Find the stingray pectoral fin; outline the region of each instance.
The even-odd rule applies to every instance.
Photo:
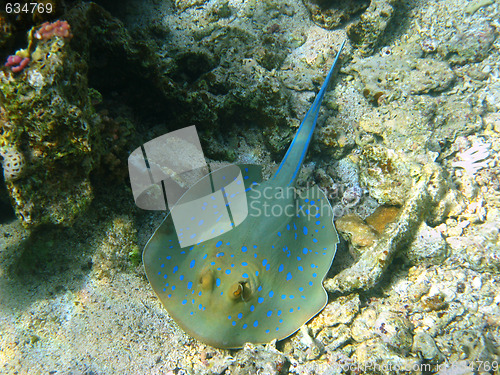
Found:
[[[313,187],[299,193],[294,202],[293,212],[289,209],[287,213],[287,219],[276,234],[276,240],[280,239],[279,244],[274,246],[275,256],[272,257],[269,277],[273,280],[269,283],[274,297],[268,300],[273,306],[265,312],[270,314],[269,320],[273,320],[271,325],[275,338],[282,339],[292,334],[324,308],[327,302],[327,294],[323,286],[323,281],[331,265],[336,252],[338,241],[338,235],[333,223],[333,215],[331,207],[323,192],[318,187]],[[260,341],[264,342],[265,334]]]

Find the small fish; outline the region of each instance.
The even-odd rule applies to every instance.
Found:
[[[268,181],[261,183],[260,168],[254,165],[240,166],[246,193],[248,213],[241,223],[213,238],[190,246],[182,246],[182,229],[178,237],[171,213],[167,216],[146,245],[143,256],[147,277],[156,293],[171,316],[187,333],[205,343],[220,348],[241,348],[246,342],[263,343],[288,337],[325,307],[328,298],[322,284],[334,258],[338,241],[338,235],[333,223],[332,208],[324,195],[316,186],[300,192],[294,185],[308,148],[317,120],[322,100],[345,42],[344,41],[322,86],[291,144],[275,175]],[[216,217],[208,223],[194,214],[191,221],[200,233],[217,228]],[[225,180],[224,169],[211,173],[212,190],[216,188],[213,182]],[[195,184],[177,204],[197,197]],[[217,206],[208,199],[203,205],[217,211]]]

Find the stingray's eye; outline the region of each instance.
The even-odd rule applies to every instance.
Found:
[[[205,290],[210,289],[212,288],[214,279],[213,274],[213,272],[209,269],[204,269],[200,274],[198,281],[201,288]]]
[[[235,300],[240,300],[246,301],[251,295],[251,289],[249,283],[246,281],[242,281],[232,285],[230,288],[229,293],[230,298],[231,298]]]

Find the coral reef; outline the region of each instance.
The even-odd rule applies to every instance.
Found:
[[[11,127],[1,135],[0,142],[7,147],[14,148],[23,153],[25,158],[24,177],[7,183],[16,212],[26,224],[55,223],[71,222],[77,213],[85,209],[91,201],[92,195],[88,175],[98,155],[95,151],[96,145],[96,118],[87,96],[87,87],[86,78],[79,73],[85,69],[79,56],[70,49],[62,38],[56,37],[39,41],[31,55],[32,61],[26,71],[16,77],[6,72],[1,73],[0,84],[5,100],[1,103]],[[67,80],[72,82],[71,86],[66,85]]]
[[[327,29],[332,29],[336,27],[341,23],[349,20],[354,15],[366,9],[370,3],[369,0],[362,0],[348,1],[344,0],[340,1],[324,0],[303,0],[304,4],[310,13],[312,21],[316,24]]]
[[[394,14],[394,7],[400,0],[371,0],[370,5],[366,11],[360,16],[360,20],[350,25],[347,29],[347,33],[351,41],[359,50],[362,55],[366,56],[371,54],[376,46],[391,20]]]
[[[4,181],[8,182],[10,181],[14,181],[19,178],[22,174],[25,166],[25,162],[24,157],[20,152],[13,148],[9,147],[0,147],[0,156],[2,159],[1,164],[3,169],[3,173]]]

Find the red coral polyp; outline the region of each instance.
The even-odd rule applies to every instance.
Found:
[[[47,40],[55,36],[67,39],[71,39],[73,35],[71,32],[69,22],[65,21],[58,20],[52,23],[46,22],[42,24],[38,30],[34,34],[35,38],[41,40]]]
[[[30,61],[30,57],[24,57],[17,55],[12,55],[10,56],[9,56],[6,63],[5,64],[6,67],[10,67],[11,69],[14,73],[18,72],[22,70],[27,66]]]

